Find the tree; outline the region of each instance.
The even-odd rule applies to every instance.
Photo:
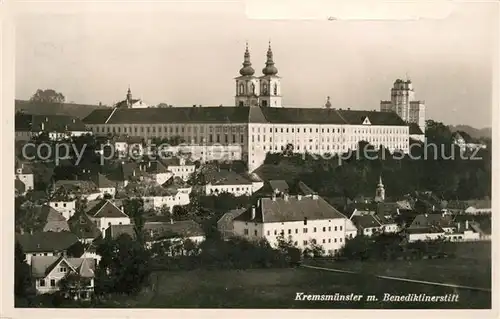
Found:
[[[320,257],[324,255],[325,253],[325,251],[323,247],[314,240],[311,240],[309,245],[310,252],[312,253],[313,257]]]
[[[25,259],[25,255],[23,251],[22,247],[16,240],[15,247],[15,270],[14,268],[15,274],[15,295],[22,298],[27,297],[31,283],[30,280],[30,268]]]
[[[166,103],[159,103],[157,106],[157,108],[167,108],[170,106]]]
[[[76,242],[76,243],[71,246],[67,249],[67,253],[68,257],[80,258],[83,254],[85,251],[85,246],[79,241]]]
[[[80,298],[80,293],[84,291],[88,290],[91,283],[91,279],[87,278],[81,276],[77,273],[72,272],[59,281],[60,292],[64,297],[74,299],[76,300]]]
[[[126,234],[122,234],[117,239],[107,239],[97,247],[97,252],[101,257],[96,274],[96,293],[100,294],[107,293],[120,293],[133,294],[138,293],[144,284],[146,284],[151,272],[150,253],[145,249],[144,245]]]
[[[139,198],[135,198],[131,199],[126,199],[124,202],[124,212],[133,220],[135,233],[136,233],[137,239],[140,243],[144,243],[143,232],[145,221],[143,200]]]
[[[30,99],[31,102],[44,103],[52,103],[61,104],[65,102],[65,98],[63,94],[56,91],[52,89],[48,89],[44,90],[38,89],[36,92]]]

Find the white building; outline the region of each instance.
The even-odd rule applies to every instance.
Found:
[[[82,287],[78,287],[78,291],[73,294],[70,298],[86,300],[90,298],[94,290],[94,281],[96,266],[95,260],[84,258],[69,258],[62,256],[38,256],[32,258],[31,269],[31,277],[33,280],[33,284],[37,294],[47,294],[56,292],[60,290],[60,282],[70,274],[77,274],[81,278],[86,278],[86,284]]]
[[[194,163],[187,162],[185,158],[181,156],[182,157],[175,157],[167,159],[161,160],[161,162],[174,177],[179,177],[185,181],[189,180],[190,176],[195,172],[195,167]],[[166,180],[163,182],[157,182],[162,185]]]
[[[150,108],[138,110],[132,108],[96,109],[84,120],[89,128],[97,135],[106,135],[110,133],[126,134],[146,139],[180,137],[187,142],[188,146],[179,146],[178,149],[193,146],[193,160],[208,160],[212,158],[217,160],[232,159],[242,160],[248,163],[248,167],[251,172],[262,165],[268,152],[279,153],[290,147],[297,153],[309,153],[327,156],[357,149],[359,142],[365,141],[377,147],[381,145],[392,151],[409,152],[409,128],[406,122],[408,116],[402,119],[396,112],[385,112],[365,111],[335,108],[329,103],[324,106],[304,108],[283,107],[282,103],[281,78],[277,76],[278,71],[274,65],[272,52],[269,48],[266,65],[260,78],[255,76],[246,52],[244,65],[236,79],[235,106]],[[426,119],[420,115],[423,108],[419,105],[418,122]],[[412,107],[416,104],[411,102]]]
[[[60,212],[65,219],[68,220],[75,214],[76,206],[76,200],[69,197],[66,197],[57,195],[52,197],[49,201],[48,205],[57,211]]]
[[[15,179],[18,180],[24,184],[24,189],[21,193],[21,195],[23,195],[27,192],[34,189],[34,175],[32,170],[30,166],[26,165],[22,162],[17,163],[19,162],[16,161],[16,166]]]
[[[50,140],[59,140],[67,138],[80,136],[88,134],[92,134],[92,132],[86,129],[85,124],[79,119],[75,117],[64,115],[37,115],[21,113],[15,114],[15,123],[16,139],[21,140],[28,140],[43,133],[47,133]]]
[[[391,101],[381,101],[380,108],[381,112],[396,112],[406,123],[416,123],[422,132],[425,132],[425,102],[417,100],[416,101],[415,94],[411,80],[405,80],[397,79],[394,83],[393,87],[391,90]]]
[[[178,191],[170,195],[160,196],[144,196],[142,197],[144,205],[144,209],[160,209],[164,206],[170,207],[172,210],[174,206],[180,206],[189,205],[190,201],[189,193],[181,192]]]
[[[125,100],[123,100],[115,104],[116,109],[117,108],[146,108],[151,107],[151,105],[147,103],[143,102],[143,100],[141,99],[134,99],[132,98],[132,94],[130,88],[128,88],[127,94]]]
[[[262,181],[253,181],[235,172],[226,170],[221,170],[216,172],[215,172],[208,177],[209,181],[205,186],[205,193],[207,196],[212,195],[218,195],[222,193],[228,193],[232,194],[237,197],[240,196],[250,196],[264,186]]]
[[[105,231],[109,226],[114,225],[127,225],[131,223],[129,216],[122,209],[118,207],[109,200],[99,200],[92,202],[87,203],[87,209],[86,213],[95,224],[102,233],[104,238],[105,234]]]
[[[305,197],[300,195],[290,196],[285,194],[281,197],[263,198],[259,199],[256,207],[252,207],[233,220],[233,234],[250,239],[258,239],[265,238],[273,246],[278,244],[277,238],[281,235],[286,239],[291,238],[295,246],[302,249],[309,247],[311,242],[322,246],[327,254],[335,254],[345,243],[346,239],[355,237],[357,233],[356,227],[349,219],[338,211],[319,196]]]

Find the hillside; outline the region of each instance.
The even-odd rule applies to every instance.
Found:
[[[459,131],[463,131],[470,135],[473,139],[487,138],[491,139],[492,133],[492,128],[490,127],[479,129],[466,125],[460,125],[452,126],[454,125],[449,125],[450,130],[453,132]]]
[[[106,108],[106,106],[67,103],[61,104],[47,104],[31,103],[30,101],[22,100],[15,100],[15,108],[16,112],[21,110],[26,113],[34,114],[53,115],[68,115],[77,117],[82,119],[91,113],[93,110],[101,108]]]

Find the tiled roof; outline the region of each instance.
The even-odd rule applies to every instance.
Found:
[[[301,197],[299,200],[297,196],[288,196],[288,198],[281,197],[277,197],[273,200],[272,198],[261,198],[260,207],[255,207],[255,219],[251,219],[251,212],[252,208],[247,209],[246,211],[234,219],[239,221],[267,223],[276,222],[302,221],[306,218],[310,220],[332,219],[339,218],[347,218],[333,207],[321,197]]]
[[[87,214],[95,218],[114,218],[129,217],[122,210],[117,207],[111,202],[104,199],[99,201],[95,201],[92,203],[92,207],[86,211]],[[97,202],[96,204],[93,203]]]
[[[424,134],[420,128],[418,124],[414,123],[410,123],[409,126],[409,134],[412,135],[422,135]]]
[[[394,112],[383,112],[352,110],[342,110],[319,108],[284,108],[262,107],[173,107],[171,108],[154,108],[136,109],[130,108],[116,109],[107,124],[142,124],[167,123],[267,123],[326,124],[362,124],[367,117],[372,125],[391,125],[406,126],[405,122]],[[89,124],[104,124],[110,114],[109,110],[96,110],[83,120]]]
[[[87,214],[74,214],[68,221],[69,226],[72,233],[73,233],[81,239],[86,239],[90,238],[94,239],[98,237],[101,233],[94,222],[89,218]]]
[[[15,189],[18,193],[23,194],[26,190],[26,186],[22,181],[17,178],[15,180]]]
[[[373,215],[369,214],[365,214],[363,215],[357,215],[352,217],[351,219],[356,226],[361,228],[364,229],[364,228],[379,227],[381,226],[381,224]]]
[[[477,209],[490,209],[492,208],[491,204],[491,200],[468,200],[470,201],[466,201],[467,206],[469,207],[473,207]]]
[[[62,190],[79,194],[87,194],[95,192],[99,192],[97,186],[93,181],[83,180],[59,180],[55,182],[55,187],[57,191]]]
[[[32,234],[16,234],[16,239],[21,245],[25,253],[38,252],[46,252],[61,251],[65,250],[71,246],[79,240],[76,235],[69,232],[64,231],[62,232],[36,232]]]
[[[36,115],[19,113],[15,115],[15,119],[16,131],[25,131],[38,132],[42,131],[51,132],[82,131],[85,131],[85,124],[79,119],[71,116],[65,115]],[[43,124],[43,130],[42,127],[42,122]]]
[[[88,278],[93,278],[96,267],[95,259],[85,258],[70,258],[59,256],[33,256],[31,260],[31,273],[34,278],[45,278],[51,270],[55,268],[59,264],[64,261],[75,271],[83,277]]]
[[[235,172],[227,170],[221,170],[219,171],[213,171],[206,174],[206,178],[208,182],[209,182],[213,185],[243,185],[252,184],[252,182],[241,175]]]
[[[411,224],[410,228],[423,228],[432,226],[447,227],[452,227],[454,226],[452,217],[447,215],[443,216],[444,215],[436,213],[434,214],[420,214],[416,216]]]
[[[62,214],[50,206],[48,205],[42,205],[40,208],[40,216],[41,220],[47,221],[43,229],[44,232],[51,231],[55,232],[66,231],[70,231],[68,224],[66,220]]]
[[[203,236],[204,232],[201,226],[197,223],[191,220],[186,220],[184,221],[174,221],[173,223],[167,222],[146,222],[143,229],[146,241],[152,241],[169,238],[179,237],[183,238],[197,236]],[[128,225],[111,225],[108,229],[109,235],[114,239],[123,234],[127,234],[134,238],[135,238],[135,231],[133,223]]]
[[[111,188],[116,187],[116,184],[108,179],[107,177],[100,173],[99,173],[92,178],[93,182],[97,185],[98,188]]]
[[[247,123],[249,108],[241,107],[174,107],[170,108],[142,108],[138,109],[130,108],[117,109],[108,121],[108,124],[139,124],[162,123]],[[100,110],[96,110],[84,119],[84,122],[90,124],[103,124],[105,120],[105,114],[99,116],[92,114],[95,112],[103,112]]]
[[[277,191],[276,190],[283,193],[288,193],[289,191],[289,186],[285,180],[270,180],[269,183],[270,186],[273,191]]]

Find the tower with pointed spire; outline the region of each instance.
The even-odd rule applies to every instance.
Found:
[[[384,186],[382,182],[382,178],[383,177],[379,176],[379,181],[376,190],[375,199],[374,197],[375,202],[383,202],[385,199],[385,190]]]
[[[257,106],[259,101],[259,79],[254,76],[255,72],[256,71],[252,68],[252,64],[250,60],[250,55],[248,47],[248,43],[246,43],[246,50],[245,48],[243,67],[239,70],[240,76],[235,78],[236,83],[235,106]]]
[[[273,54],[271,46],[271,42],[269,40],[269,47],[268,47],[266,64],[262,71],[263,75],[259,77],[260,83],[260,92],[259,105],[266,107],[282,107],[281,88],[280,78],[277,74],[278,70],[275,66],[273,58]]]
[[[132,95],[131,90],[129,85],[126,97],[127,105],[127,107],[130,107],[132,104]]]

